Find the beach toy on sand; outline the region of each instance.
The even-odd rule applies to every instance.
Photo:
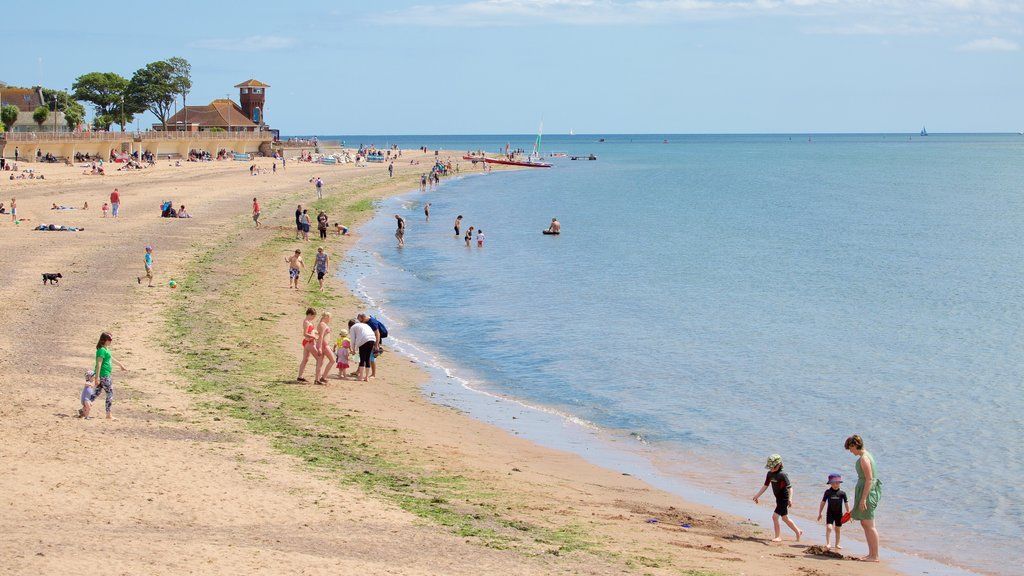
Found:
[[[174,280],[170,280],[168,285],[171,289],[175,289],[177,286],[177,282]]]

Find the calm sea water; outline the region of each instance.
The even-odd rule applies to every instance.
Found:
[[[878,518],[885,544],[984,572],[1014,574],[1023,563],[1024,499],[1014,496],[1014,485],[1023,477],[1024,383],[1024,135],[837,136],[677,136],[545,137],[544,150],[598,155],[596,162],[555,159],[555,168],[468,176],[384,202],[343,272],[391,320],[394,336],[477,390],[542,407],[622,439],[619,448],[641,450],[661,468],[736,500],[757,491],[767,454],[780,452],[794,481],[802,517],[813,519],[829,472],[843,472],[852,499],[855,460],[841,446],[847,434],[860,433],[876,456],[885,491]],[[532,146],[533,137],[364,137],[345,141],[468,150]],[[486,246],[466,248],[451,228],[456,215],[486,232]],[[395,248],[393,212],[410,222],[404,250]],[[564,226],[560,238],[539,234],[556,215]],[[823,530],[807,520],[804,529],[818,541]],[[424,222],[422,205],[431,201],[431,222]],[[462,174],[479,172],[461,161]],[[444,377],[438,386],[458,386]]]

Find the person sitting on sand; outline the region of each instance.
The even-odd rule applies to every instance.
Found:
[[[794,506],[792,485],[787,474],[783,472],[782,456],[773,454],[768,457],[766,465],[767,472],[763,486],[753,497],[754,504],[759,503],[759,498],[771,485],[776,501],[776,506],[772,516],[774,528],[774,537],[771,542],[781,542],[780,518],[792,529],[796,536],[796,541],[799,542],[802,532],[788,516],[789,507]]]
[[[178,209],[177,217],[180,218],[191,218],[191,215],[186,212],[186,209],[184,205],[181,205],[179,211]]]
[[[546,232],[552,234],[560,234],[560,223],[557,219],[553,217],[550,225]]]

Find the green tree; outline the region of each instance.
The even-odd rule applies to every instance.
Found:
[[[129,82],[127,93],[126,104],[130,103],[132,108],[142,108],[147,109],[159,119],[166,131],[166,120],[179,92],[179,85],[176,81],[176,72],[173,64],[167,61],[158,61],[147,64],[144,68],[137,70]]]
[[[33,113],[32,117],[35,122],[40,126],[40,132],[43,128],[43,125],[49,117],[49,109],[45,106],[41,105],[36,108]]]
[[[94,116],[93,125],[94,130],[102,130],[104,131],[109,130],[110,126],[114,123],[114,117],[110,115],[106,114],[99,114]]]
[[[94,105],[95,115],[108,115],[113,116],[115,112],[119,113],[122,99],[126,94],[129,81],[116,73],[108,72],[93,72],[78,77],[72,85],[73,95],[75,100],[88,102]]]
[[[18,107],[9,104],[3,106],[0,109],[0,122],[1,120],[7,132],[13,131],[14,126],[18,119],[19,111]]]
[[[75,130],[81,122],[84,117],[84,111],[80,112],[76,109],[70,107],[64,111],[64,119],[69,131]]]
[[[172,66],[174,72],[172,78],[172,82],[175,87],[176,94],[182,96],[182,103],[183,109],[186,105],[186,98],[192,87],[192,83],[190,78],[191,66],[186,59],[178,57],[172,57],[166,61]]]

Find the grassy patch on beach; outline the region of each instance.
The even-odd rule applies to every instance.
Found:
[[[356,410],[348,410],[326,403],[318,394],[318,388],[294,384],[294,361],[274,327],[283,318],[300,314],[294,303],[275,303],[273,295],[278,289],[266,285],[267,262],[284,265],[280,257],[295,241],[280,234],[259,241],[238,233],[229,235],[222,243],[202,251],[188,265],[167,315],[167,347],[178,359],[178,373],[186,380],[189,391],[197,395],[199,409],[210,415],[229,416],[243,423],[250,431],[268,437],[273,446],[318,472],[388,500],[416,516],[492,548],[518,550],[528,554],[601,553],[598,544],[577,524],[549,527],[522,522],[499,512],[508,508],[507,495],[498,495],[475,479],[434,469],[411,452],[393,452],[397,432],[368,423]],[[325,198],[318,207],[346,217],[352,209],[372,210],[373,201],[349,193]],[[308,290],[303,303],[321,310],[344,299],[346,295]]]

